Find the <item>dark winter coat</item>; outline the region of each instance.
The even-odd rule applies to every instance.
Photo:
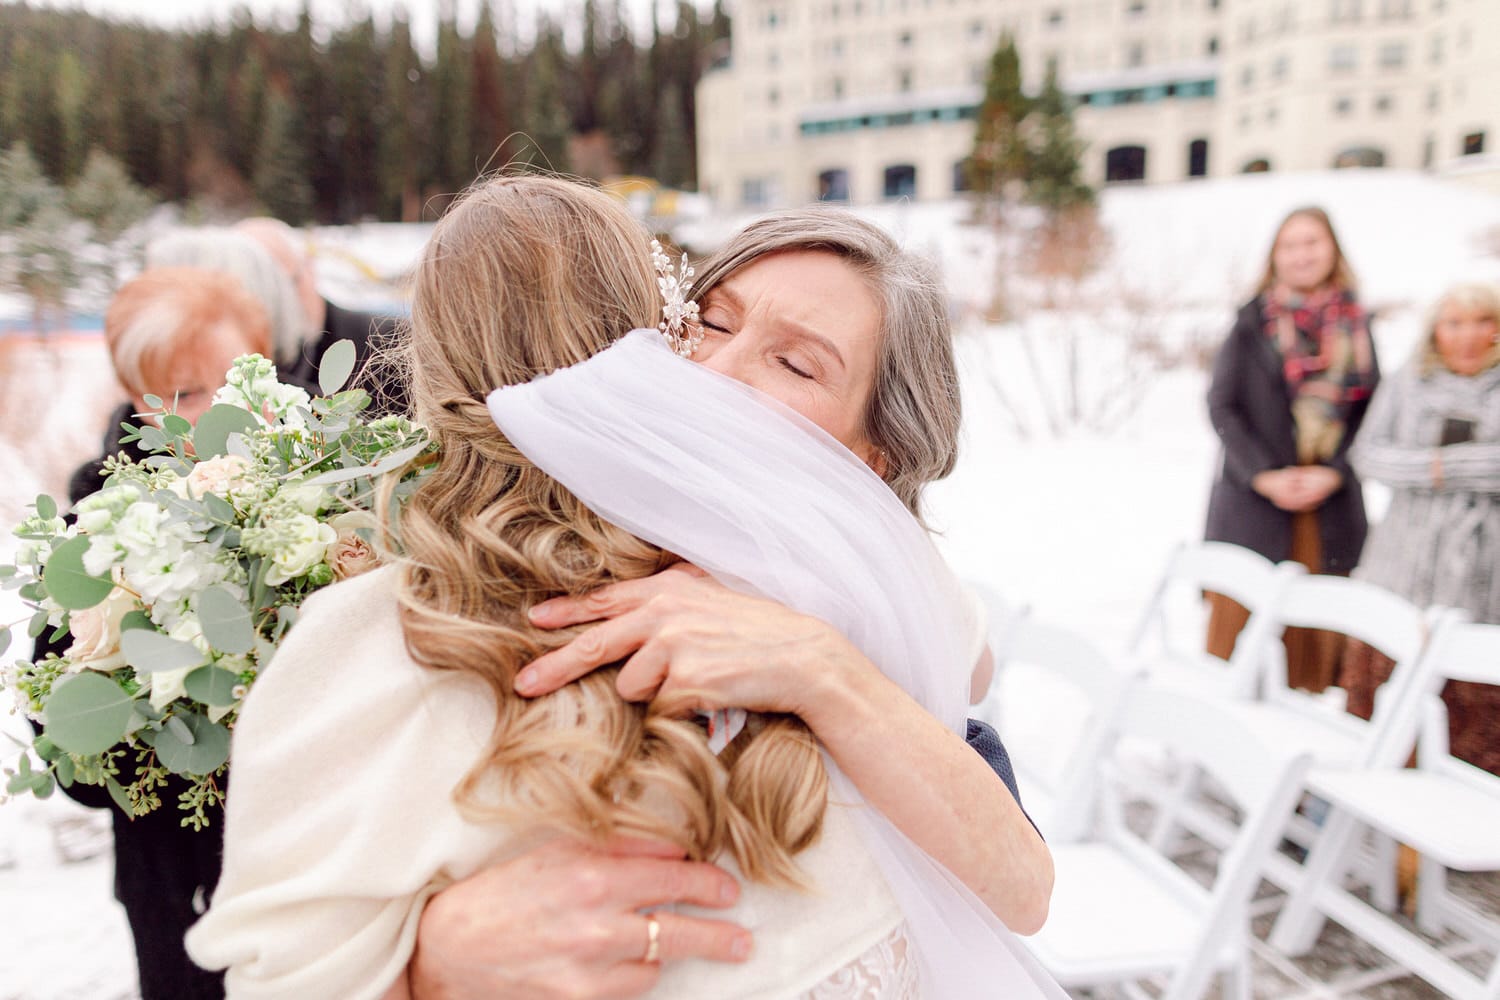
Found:
[[[365,389],[374,398],[370,412],[381,414],[406,414],[408,406],[408,395],[405,385],[386,379],[375,380],[365,366],[369,358],[393,338],[397,322],[396,318],[346,309],[325,300],[326,308],[324,330],[305,344],[295,364],[277,373],[282,380],[314,387],[318,382],[318,367],[326,350],[336,341],[346,339],[352,342],[356,350],[355,376],[350,385]]]
[[[1292,516],[1250,488],[1252,478],[1260,472],[1297,465],[1291,393],[1283,373],[1281,355],[1265,332],[1265,321],[1255,299],[1241,308],[1235,324],[1217,356],[1208,395],[1209,415],[1222,445],[1220,463],[1209,501],[1206,539],[1233,543],[1253,550],[1274,561],[1285,560],[1290,554]],[[1346,574],[1357,564],[1368,529],[1361,484],[1346,455],[1369,405],[1368,398],[1351,404],[1342,443],[1327,464],[1343,476],[1342,484],[1318,510],[1324,572]],[[1378,381],[1378,365],[1371,376]]]

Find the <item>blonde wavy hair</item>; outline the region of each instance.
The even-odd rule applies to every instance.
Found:
[[[585,360],[633,328],[653,326],[661,308],[646,235],[622,204],[599,190],[551,177],[507,176],[478,182],[439,221],[414,273],[412,311],[404,346],[415,413],[439,445],[438,459],[400,514],[400,613],[409,655],[426,668],[466,672],[485,682],[495,698],[496,719],[489,747],[453,793],[469,816],[596,840],[622,834],[675,843],[697,860],[731,854],[747,877],[772,884],[803,885],[793,858],[819,836],[827,799],[827,776],[817,744],[801,720],[788,716],[756,716],[718,758],[708,749],[702,726],[681,717],[684,703],[630,704],[615,689],[616,667],[596,671],[549,696],[526,700],[513,693],[514,677],[527,662],[571,639],[578,630],[544,631],[530,625],[525,612],[541,600],[659,572],[677,559],[601,519],[520,453],[494,424],[484,402],[487,392]]]
[[[1417,348],[1416,357],[1420,372],[1424,378],[1447,368],[1436,345],[1436,329],[1441,313],[1450,306],[1480,312],[1500,325],[1500,291],[1490,284],[1468,283],[1448,288],[1433,305],[1426,318],[1425,334]],[[1487,354],[1482,370],[1487,371],[1500,363],[1500,343],[1496,343]]]

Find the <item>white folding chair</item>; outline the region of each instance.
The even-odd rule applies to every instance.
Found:
[[[1262,701],[1232,703],[1231,710],[1265,741],[1310,754],[1319,768],[1401,767],[1414,745],[1420,712],[1415,682],[1421,671],[1428,626],[1426,614],[1408,601],[1373,584],[1344,577],[1305,575],[1288,578],[1271,617],[1272,634],[1279,637],[1285,627],[1323,628],[1363,641],[1396,661],[1369,722],[1345,712],[1342,698],[1330,698],[1287,687],[1284,658],[1265,657],[1269,672],[1261,679]],[[1197,785],[1191,776],[1176,787],[1164,803],[1153,839],[1159,845],[1170,824],[1180,823],[1211,842],[1223,843],[1228,832],[1211,810],[1203,809],[1192,799]],[[1375,856],[1367,861],[1371,884],[1381,907],[1395,908],[1395,843],[1377,839],[1372,846]],[[1301,866],[1279,854],[1270,858],[1265,876],[1285,890],[1301,882]],[[1314,822],[1299,816],[1290,821],[1285,836],[1303,847],[1309,847],[1320,831]]]
[[[1154,681],[1196,692],[1217,694],[1237,699],[1257,696],[1267,647],[1279,637],[1271,619],[1287,581],[1306,570],[1297,563],[1274,564],[1254,551],[1228,543],[1210,541],[1176,546],[1132,634],[1126,655],[1139,662]],[[1205,625],[1202,612],[1204,590],[1223,594],[1245,607],[1251,614],[1227,662],[1204,651]]]
[[[1140,684],[1131,691],[1121,721],[1121,735],[1161,741],[1177,756],[1210,774],[1242,813],[1242,820],[1220,856],[1213,882],[1208,888],[1126,828],[1116,795],[1102,796],[1101,834],[1097,842],[1054,845],[1052,850],[1056,874],[1049,918],[1041,931],[1025,942],[1064,989],[1120,984],[1133,995],[1142,995],[1135,981],[1161,975],[1168,977],[1160,1000],[1197,1000],[1218,973],[1227,977],[1225,996],[1241,1000],[1250,998],[1249,907],[1266,856],[1271,852],[1301,789],[1309,757],[1260,739],[1219,700]]]
[[[1445,869],[1500,872],[1500,778],[1452,757],[1447,751],[1447,717],[1434,693],[1449,679],[1500,685],[1500,626],[1465,624],[1450,616],[1436,628],[1428,670],[1417,679],[1426,700],[1417,769],[1401,768],[1313,771],[1308,786],[1332,806],[1323,833],[1308,859],[1305,879],[1283,907],[1269,942],[1290,955],[1304,954],[1315,943],[1325,915],[1374,945],[1455,1000],[1498,1000],[1500,989],[1500,923],[1445,890]],[[1344,885],[1352,848],[1363,827],[1370,827],[1415,849],[1425,859],[1419,882],[1419,924],[1435,936],[1448,930],[1483,945],[1494,955],[1487,972],[1477,975],[1381,911],[1351,894]]]
[[[996,727],[1008,748],[1028,814],[1050,843],[1067,843],[1087,835],[1090,826],[1096,778],[1104,750],[1112,742],[1133,676],[1115,666],[1093,641],[1078,632],[1023,616],[1011,624],[989,693],[976,710],[976,716]]]

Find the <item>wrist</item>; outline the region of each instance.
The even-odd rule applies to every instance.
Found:
[[[858,730],[869,723],[872,705],[879,699],[881,686],[889,683],[868,658],[846,638],[830,629],[830,634],[812,653],[818,664],[814,681],[804,688],[796,713],[830,750],[841,743],[846,733]]]

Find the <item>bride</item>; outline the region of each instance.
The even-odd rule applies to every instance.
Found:
[[[1036,923],[985,859],[987,808],[1017,808],[955,731],[963,722],[968,667],[955,585],[910,511],[871,470],[891,461],[872,444],[860,460],[840,433],[862,427],[822,427],[813,385],[801,395],[813,418],[673,354],[656,334],[633,333],[659,312],[643,237],[623,209],[600,193],[554,180],[504,178],[479,185],[437,227],[417,272],[411,324],[412,386],[419,414],[442,447],[398,526],[405,558],[309,601],[299,624],[247,701],[235,737],[235,793],[229,798],[224,879],[189,951],[208,967],[228,967],[232,995],[376,996],[399,993],[425,899],[457,879],[561,833],[600,838],[619,834],[674,841],[696,858],[728,857],[751,881],[730,917],[755,931],[755,954],[742,966],[685,963],[663,969],[656,996],[826,996],[859,982],[859,996],[1057,995],[994,915]],[[641,656],[533,701],[516,697],[517,672],[571,633],[544,631],[526,611],[555,596],[640,578],[687,558],[739,592],[779,602],[783,638],[813,653],[799,657],[804,685],[788,700],[796,648],[764,664],[773,688],[666,682],[644,708],[622,701],[615,689],[643,683]],[[783,333],[775,358],[792,376],[865,398],[888,387],[864,364],[872,346]],[[703,317],[711,338],[755,331],[754,286],[709,305]],[[848,681],[893,727],[870,733],[825,710]],[[981,778],[923,816],[900,816],[904,785],[914,801],[972,763]],[[881,771],[892,745],[914,737],[942,764],[933,774]],[[666,913],[639,919],[648,964]],[[891,693],[929,709],[944,725],[915,723]],[[708,740],[692,709],[711,710]]]

